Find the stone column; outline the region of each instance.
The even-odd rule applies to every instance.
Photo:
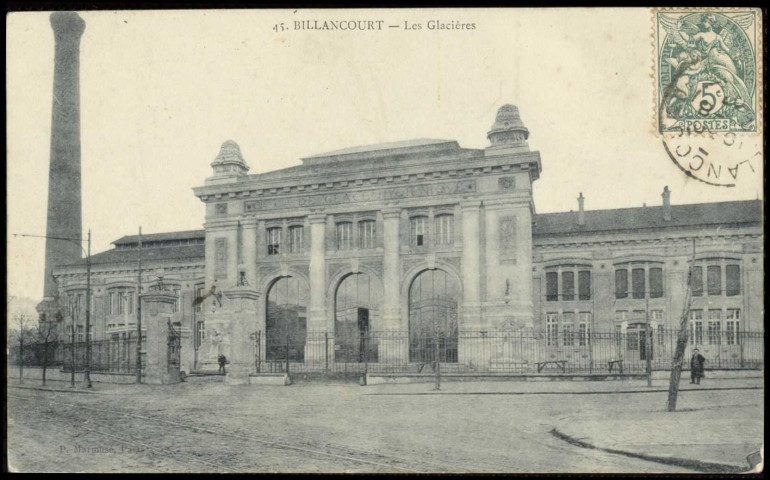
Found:
[[[252,289],[257,289],[257,280],[256,263],[258,258],[257,247],[257,222],[242,223],[242,242],[243,262],[246,268],[246,280]]]
[[[323,369],[325,364],[324,359],[325,349],[323,332],[327,331],[326,302],[326,278],[325,255],[326,247],[325,242],[327,219],[326,214],[317,213],[309,215],[311,237],[309,274],[310,278],[310,306],[308,314],[307,328],[308,334],[306,341],[305,361],[309,368],[317,367]]]
[[[259,293],[251,287],[235,287],[224,292],[228,302],[228,315],[229,325],[224,326],[227,337],[225,344],[225,354],[230,362],[226,369],[227,374],[226,379],[226,384],[249,384],[249,373],[255,370],[255,340],[252,334],[256,333],[257,314]]]
[[[408,359],[408,333],[402,324],[401,313],[399,264],[401,208],[393,207],[382,210],[383,222],[383,313],[384,332],[379,335],[378,344],[379,362],[384,363],[406,363]]]
[[[178,297],[167,291],[146,293],[139,296],[142,306],[143,324],[147,324],[147,339],[144,345],[144,357],[142,362],[144,370],[144,382],[148,384],[170,384],[180,382],[179,369],[169,368],[168,353],[169,321],[173,320],[172,308]]]
[[[479,215],[480,201],[466,201],[461,204],[462,211],[463,245],[462,267],[463,283],[463,310],[461,328],[477,328],[481,325],[480,308],[480,262]]]
[[[474,201],[461,202],[462,214],[463,247],[462,260],[463,294],[462,316],[459,323],[460,336],[458,344],[458,359],[460,363],[467,365],[486,365],[489,358],[480,358],[480,354],[488,357],[488,353],[481,344],[482,339],[478,338],[478,330],[482,326],[480,288],[481,275],[480,262],[480,201]],[[463,334],[464,330],[475,330],[471,335]]]

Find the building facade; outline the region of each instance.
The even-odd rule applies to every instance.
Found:
[[[487,135],[490,145],[484,149],[467,149],[450,140],[418,140],[353,148],[305,158],[299,166],[252,176],[236,142],[226,141],[212,164],[213,174],[193,192],[206,206],[204,230],[145,236],[141,250],[146,270],[146,286],[154,283],[153,268],[164,268],[164,284],[172,285],[178,296],[178,323],[195,334],[195,368],[216,363],[216,356],[226,350],[236,363],[253,363],[255,335],[259,338],[258,356],[266,360],[289,355],[287,349],[299,350],[296,361],[329,361],[329,338],[333,338],[331,361],[361,361],[362,335],[382,333],[374,359],[381,362],[418,362],[427,360],[413,339],[437,334],[456,342],[456,353],[444,360],[461,364],[489,362],[497,353],[485,353],[472,345],[475,337],[462,332],[512,331],[539,335],[554,352],[552,358],[579,354],[590,332],[633,333],[650,324],[655,332],[676,327],[686,301],[688,270],[695,246],[691,314],[692,341],[711,349],[714,332],[763,330],[763,221],[761,201],[671,205],[669,188],[663,190],[661,206],[584,212],[582,193],[575,212],[536,214],[532,189],[541,172],[540,154],[527,146],[528,131],[514,106],[504,105]],[[125,237],[115,242],[115,250],[94,256],[94,339],[118,334],[121,325],[131,326],[131,302],[136,302],[138,237]],[[61,297],[84,293],[83,265],[57,268]],[[522,348],[508,351],[506,361],[526,364],[531,353]],[[721,338],[713,350],[730,348]],[[195,306],[193,300],[217,292]]]

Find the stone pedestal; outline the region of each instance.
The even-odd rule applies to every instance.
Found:
[[[199,362],[203,371],[219,371],[218,356],[223,354],[230,363],[226,366],[226,384],[248,384],[248,377],[255,362],[255,341],[252,335],[257,331],[257,318],[259,293],[251,287],[233,287],[223,292],[223,306],[215,311],[207,314],[205,318],[206,336],[199,349]]]
[[[179,365],[169,365],[169,336],[170,332],[169,325],[175,316],[170,312],[178,297],[167,291],[145,293],[139,297],[142,304],[142,321],[147,327],[147,336],[143,352],[144,382],[148,384],[171,384],[180,382]]]

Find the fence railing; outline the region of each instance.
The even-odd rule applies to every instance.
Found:
[[[91,342],[91,355],[90,372],[116,373],[136,373],[136,340],[132,338],[116,340],[100,340]],[[74,365],[75,371],[83,371],[86,365],[87,346],[86,342],[67,343],[63,342],[56,342],[48,345],[48,355],[47,364],[49,368],[59,368],[66,371],[71,371]],[[21,353],[18,345],[9,348],[9,360],[12,365],[18,365],[22,361],[24,366],[42,367],[46,361],[45,357],[46,347],[41,344],[25,344]]]
[[[670,370],[677,339],[677,330],[655,330],[648,335],[644,330],[624,333],[610,332],[513,332],[498,330],[460,331],[452,334],[414,335],[404,331],[369,332],[356,336],[336,337],[330,332],[295,332],[267,335],[257,331],[254,353],[254,373],[302,372],[355,373],[371,372],[394,373],[430,373],[435,371],[437,358],[442,373],[640,373],[646,373],[648,353],[652,370]],[[684,370],[689,369],[689,359],[695,347],[706,359],[706,369],[758,369],[764,367],[764,332],[712,331],[709,336],[689,339],[685,354]]]

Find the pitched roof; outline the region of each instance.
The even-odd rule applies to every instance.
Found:
[[[205,230],[191,230],[187,231],[170,232],[151,234],[142,234],[142,241],[145,242],[164,241],[171,240],[180,240],[205,238]],[[139,235],[128,235],[112,242],[115,245],[138,243]]]
[[[205,244],[196,244],[192,245],[141,248],[142,262],[151,262],[186,259],[203,262],[205,258]],[[137,262],[139,249],[137,248],[129,249],[115,249],[92,255],[91,260],[92,265],[115,263],[132,263]],[[87,262],[83,259],[76,263],[68,265],[60,265],[60,267],[75,266],[83,266]]]
[[[696,227],[710,225],[732,225],[756,223],[761,224],[763,217],[761,200],[675,205],[671,205],[671,221],[664,220],[664,206],[585,211],[585,226],[578,225],[578,211],[539,214],[534,216],[533,236],[581,234],[647,229],[679,227]]]
[[[367,145],[351,147],[315,155],[306,158],[311,159],[323,157],[339,156],[352,154],[404,149],[410,149],[418,147],[437,146],[441,145],[447,147],[455,146],[457,142],[453,140],[431,139],[421,138],[415,139]]]

